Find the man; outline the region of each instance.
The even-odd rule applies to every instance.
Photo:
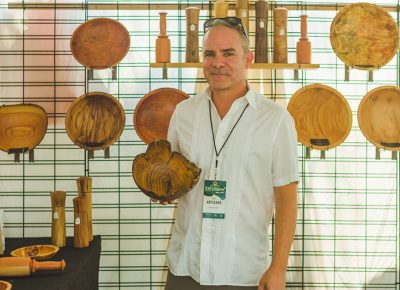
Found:
[[[203,71],[210,88],[205,91],[179,104],[176,109],[170,122],[168,137],[174,151],[178,151],[202,169],[202,174],[196,186],[178,202],[175,225],[167,254],[170,271],[168,275],[166,290],[219,289],[237,289],[280,290],[285,289],[285,276],[289,254],[294,235],[297,211],[297,138],[293,120],[285,109],[251,90],[246,79],[246,70],[253,59],[246,32],[239,18],[230,17],[221,19],[210,19],[205,22],[205,34],[203,42]],[[268,256],[268,228],[272,218],[274,207],[276,224],[272,262]]]

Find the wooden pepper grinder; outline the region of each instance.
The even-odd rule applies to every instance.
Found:
[[[88,233],[89,241],[93,241],[93,236],[92,215],[92,178],[87,176],[82,176],[84,177],[79,177],[76,182],[77,182],[77,189],[80,197],[84,198],[86,200],[87,204],[87,208],[88,228]]]
[[[79,248],[89,247],[88,223],[87,206],[87,202],[86,198],[78,196],[73,199],[74,213],[74,247]]]
[[[256,19],[256,23],[255,58],[255,63],[268,63],[268,6],[268,2],[263,0],[255,1]]]
[[[288,10],[282,7],[278,7],[273,10],[274,24],[274,36],[273,59],[273,63],[288,63],[287,35],[287,28]]]
[[[310,64],[311,62],[311,44],[307,37],[307,15],[301,15],[301,36],[298,42],[297,41],[296,52],[296,62],[302,64]]]
[[[0,255],[4,254],[5,248],[5,240],[3,232],[4,215],[4,211],[0,209]]]
[[[199,17],[200,9],[196,7],[189,7],[185,9],[186,17],[186,63],[199,63],[199,42],[198,33]]]
[[[56,246],[60,247],[64,247],[66,244],[66,235],[65,212],[65,206],[66,192],[61,191],[50,192],[52,211],[52,222],[51,239],[51,243]]]
[[[160,17],[160,33],[156,41],[156,62],[159,63],[169,63],[170,61],[170,41],[166,33],[166,12],[161,12],[159,13]]]
[[[229,4],[223,0],[221,0],[214,3],[214,14],[216,18],[223,18],[227,17],[228,13],[228,8]]]
[[[240,18],[244,27],[247,33],[248,31],[249,33],[249,1],[247,0],[237,0],[236,3],[236,17]]]

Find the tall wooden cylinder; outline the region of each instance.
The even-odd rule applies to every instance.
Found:
[[[268,2],[263,0],[255,1],[256,19],[256,29],[255,52],[255,63],[268,63],[269,60],[268,55]]]
[[[245,29],[249,34],[249,0],[236,0],[236,17],[240,18]]]
[[[3,232],[4,220],[4,211],[0,209],[0,255],[2,255],[4,253],[5,249],[5,240]]]
[[[273,63],[288,63],[287,35],[287,28],[288,10],[282,7],[278,7],[273,10],[274,26],[274,35],[273,58]]]
[[[307,15],[301,15],[301,36],[296,46],[296,62],[302,64],[310,64],[311,62],[311,44],[307,37]]]
[[[79,248],[89,247],[88,223],[87,206],[87,201],[85,197],[76,197],[73,199],[74,213],[74,247]]]
[[[77,189],[80,197],[86,198],[87,206],[88,228],[88,230],[89,241],[93,241],[93,235],[92,214],[92,178],[87,176],[83,176],[85,177],[79,177],[76,182],[77,182]]]
[[[161,12],[159,13],[160,17],[160,33],[156,41],[156,62],[159,63],[169,63],[170,61],[170,41],[166,33],[166,12]]]
[[[186,62],[191,63],[195,63],[199,62],[199,40],[198,33],[199,17],[200,9],[196,7],[189,7],[185,9],[186,17]]]
[[[224,1],[225,0],[221,0],[214,3],[214,14],[216,18],[224,18],[228,16],[228,13],[229,3]]]
[[[66,192],[62,191],[56,191],[50,193],[51,200],[52,214],[52,222],[51,239],[51,243],[56,246],[60,247],[64,247],[66,244],[66,233],[65,212],[65,208]]]

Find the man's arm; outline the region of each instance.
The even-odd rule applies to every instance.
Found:
[[[294,237],[297,215],[297,182],[274,188],[274,193],[276,205],[275,214],[275,236],[272,263],[260,280],[258,290],[281,290],[285,289],[286,281],[286,271],[291,247]]]

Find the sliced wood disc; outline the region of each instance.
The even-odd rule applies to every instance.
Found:
[[[189,98],[189,95],[179,90],[172,88],[161,88],[152,91],[145,95],[136,106],[134,113],[134,127],[140,139],[147,144],[151,143],[152,141],[166,139],[170,120],[177,104],[186,99]]]
[[[70,105],[66,114],[65,123],[66,130],[68,135],[73,142],[80,147],[89,150],[96,150],[105,149],[109,147],[118,140],[123,131],[125,123],[125,115],[124,110],[118,100],[111,95],[101,92],[91,92],[81,96]]]
[[[382,86],[374,89],[367,93],[363,98],[358,108],[358,121],[360,129],[366,138],[378,148],[394,151],[400,151],[400,87],[396,86]]]
[[[373,70],[381,67],[388,63],[397,53],[399,41],[399,34],[397,25],[394,19],[388,12],[374,4],[364,3],[357,3],[348,5],[341,9],[332,22],[330,30],[330,41],[333,49],[337,56],[348,66],[363,70]]]
[[[14,150],[19,150],[26,151],[35,148],[42,140],[47,130],[48,121],[45,110],[40,106],[33,104],[19,104],[17,105],[4,105],[0,107],[0,149],[10,153]]]
[[[75,59],[81,64],[90,69],[102,69],[114,67],[123,59],[128,52],[130,45],[130,38],[128,30],[118,21],[108,18],[96,18],[87,21],[78,26],[72,35],[70,42],[70,49]]]
[[[288,110],[294,119],[298,136],[299,142],[310,148],[321,150],[327,150],[335,147],[343,142],[351,131],[352,123],[352,113],[349,105],[344,96],[334,89],[328,86],[320,84],[311,84],[300,89],[293,95],[288,105]]]
[[[175,152],[171,152],[171,147],[169,142],[165,140],[158,140],[149,144],[146,152],[136,156],[133,162],[132,169],[133,179],[141,191],[151,198],[163,201],[170,201],[181,197],[196,185],[202,170],[179,153]]]

